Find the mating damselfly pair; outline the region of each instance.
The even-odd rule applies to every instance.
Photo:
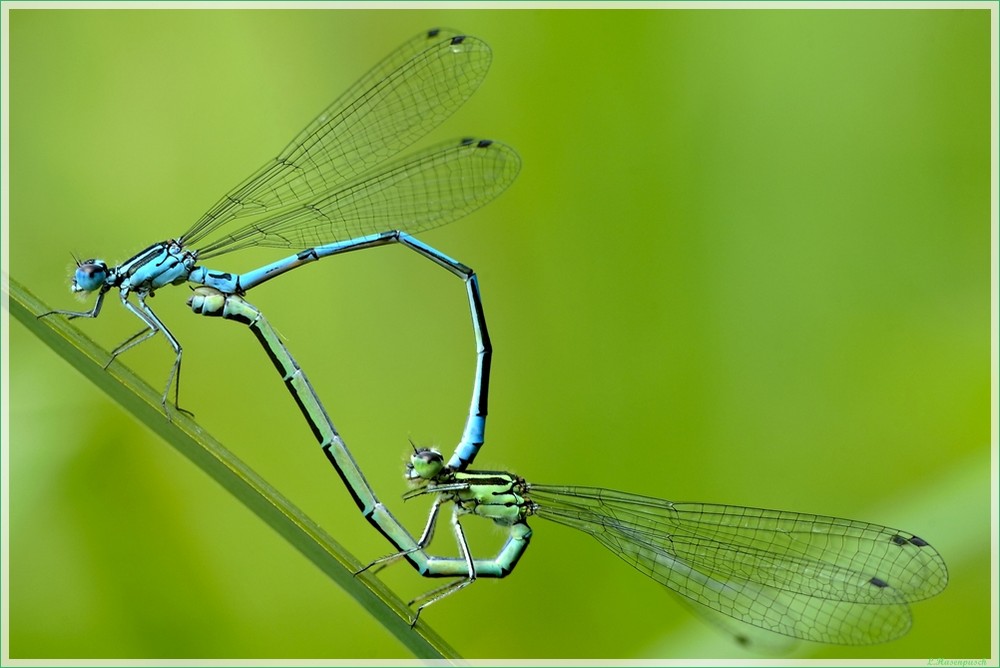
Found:
[[[689,599],[728,617],[793,637],[831,643],[862,644],[888,641],[905,633],[911,622],[909,603],[936,594],[947,584],[947,571],[939,554],[924,540],[908,532],[846,519],[724,505],[680,503],[597,488],[536,485],[508,472],[474,471],[469,468],[483,444],[492,350],[476,276],[471,269],[410,236],[448,223],[491,201],[515,179],[521,161],[512,149],[490,140],[462,139],[395,161],[393,157],[451,115],[482,82],[491,58],[484,42],[456,31],[436,30],[421,34],[387,57],[297,135],[285,150],[224,196],[186,234],[151,246],[116,267],[95,259],[79,263],[73,290],[99,293],[91,311],[62,313],[75,317],[97,317],[106,293],[117,287],[121,301],[145,326],[113,352],[113,357],[162,331],[176,354],[162,399],[166,407],[171,383],[178,401],[182,347],[145,301],[159,288],[188,281],[200,285],[190,303],[196,311],[249,324],[291,391],[326,454],[365,516],[391,543],[396,552],[373,563],[404,559],[425,576],[452,579],[419,599],[413,623],[422,609],[482,577],[501,578],[511,573],[533,537],[527,521],[535,515],[585,531],[643,573]],[[414,537],[377,498],[302,371],[259,311],[242,298],[249,289],[289,270],[322,257],[399,242],[466,281],[477,347],[473,394],[464,432],[449,461],[431,449],[415,449],[406,476],[413,488],[407,497],[432,496],[431,512],[420,537]],[[301,249],[294,255],[244,274],[204,269],[198,261],[253,246]],[[473,556],[460,523],[468,515],[484,517],[507,529],[507,540],[494,558]],[[438,557],[427,552],[440,510],[450,504],[459,557]]]

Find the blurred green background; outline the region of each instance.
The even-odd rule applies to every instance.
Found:
[[[539,482],[598,485],[674,499],[734,503],[854,517],[912,530],[944,554],[953,578],[942,596],[914,605],[914,628],[897,643],[859,648],[798,644],[789,656],[827,658],[983,657],[989,654],[989,15],[987,11],[462,11],[12,11],[10,17],[10,272],[55,308],[76,308],[66,289],[72,253],[118,262],[155,241],[179,234],[225,191],[274,154],[318,111],[391,49],[424,28],[442,24],[480,36],[494,48],[494,65],[483,87],[428,142],[467,135],[498,138],[518,148],[525,166],[513,188],[488,208],[423,238],[479,271],[495,351],[488,440],[477,466],[510,469]],[[291,547],[15,324],[11,330],[10,653],[16,658],[123,657],[407,657],[403,648]],[[417,530],[427,503],[399,501],[407,439],[451,449],[462,429],[475,358],[463,287],[457,280],[400,248],[387,248],[319,263],[255,290],[252,297],[286,337],[378,493]],[[534,543],[512,578],[477,583],[423,616],[467,658],[751,657],[585,535],[536,519]],[[185,345],[183,401],[201,422],[363,560],[382,556],[388,547],[360,517],[253,338],[243,328],[189,315],[182,288],[164,289],[151,304]],[[137,321],[110,298],[101,318],[79,326],[109,349],[137,329]],[[164,382],[172,354],[159,338],[122,359],[158,387]],[[382,573],[405,600],[434,585],[398,565]],[[211,263],[239,272],[283,254],[251,251]],[[491,527],[468,521],[474,549],[489,554],[503,538]],[[449,532],[440,531],[436,552],[455,553]]]

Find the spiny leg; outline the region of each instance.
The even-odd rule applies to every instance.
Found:
[[[160,330],[161,330],[176,354],[174,363],[169,374],[162,399],[162,404],[166,413],[168,400],[169,390],[173,383],[175,392],[174,406],[177,411],[190,416],[194,414],[180,407],[179,402],[179,393],[181,374],[181,366],[183,349],[179,342],[172,333],[162,322],[158,321]],[[144,300],[140,298],[140,303],[143,310],[151,317],[156,317],[146,304]]]
[[[158,332],[162,332],[176,355],[167,382],[161,401],[165,413],[169,414],[167,406],[170,386],[174,384],[175,390],[174,408],[179,412],[191,415],[191,412],[179,407],[179,392],[180,370],[182,355],[182,348],[176,338],[165,325],[145,302],[145,294],[139,293],[137,297],[139,307],[134,306],[128,299],[128,293],[123,291],[122,296],[122,304],[147,325],[148,329],[139,332],[132,336],[112,351],[111,358],[105,366],[105,369],[120,354],[142,343],[152,337]]]
[[[412,606],[419,601],[427,600],[416,609],[414,617],[410,625],[415,626],[423,609],[464,588],[476,580],[477,575],[474,562],[463,530],[459,521],[460,509],[456,506],[452,515],[452,524],[456,539],[463,559],[467,567],[467,576],[458,581],[449,583],[424,594],[412,600],[407,604]]]
[[[123,290],[121,294],[121,300],[126,309],[138,318],[146,325],[146,329],[140,331],[128,338],[111,352],[111,357],[105,368],[121,354],[142,343],[155,335],[163,325],[156,316],[147,308],[140,309],[134,306],[128,299],[129,293]],[[143,298],[139,296],[140,302]]]
[[[147,326],[129,337],[115,348],[110,357],[103,367],[106,370],[118,355],[128,349],[141,342],[136,340],[143,336],[142,341],[157,333],[154,331],[151,332],[151,328]]]
[[[99,292],[93,308],[89,311],[82,312],[65,310],[51,310],[36,317],[41,318],[53,315],[65,315],[71,320],[77,318],[96,318],[100,313],[107,290]]]
[[[436,522],[441,506],[448,500],[442,497],[436,497],[430,510],[427,522],[421,536],[417,541],[415,546],[411,548],[381,557],[371,562],[354,573],[356,575],[375,567],[375,572],[403,557],[424,550],[432,539],[434,531],[436,527]]]

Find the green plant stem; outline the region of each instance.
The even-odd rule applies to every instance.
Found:
[[[160,394],[117,360],[107,370],[102,367],[111,356],[62,317],[37,317],[50,309],[16,281],[8,278],[9,313],[136,418],[227,490],[257,516],[275,530],[369,612],[393,635],[419,659],[451,659],[459,656],[443,639],[423,622],[411,629],[409,623],[411,613],[405,603],[375,577],[366,573],[354,575],[363,565],[306,515],[188,416],[174,411],[168,421],[162,410]]]

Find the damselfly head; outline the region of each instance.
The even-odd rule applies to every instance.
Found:
[[[96,259],[91,259],[83,261],[76,260],[76,269],[73,276],[71,284],[71,291],[75,293],[86,292],[90,292],[99,289],[105,282],[108,276],[108,269],[107,265],[104,261]]]
[[[409,481],[431,480],[437,476],[444,467],[444,462],[442,454],[436,450],[428,448],[415,448],[414,452],[411,456],[409,461],[406,465],[405,478]]]

